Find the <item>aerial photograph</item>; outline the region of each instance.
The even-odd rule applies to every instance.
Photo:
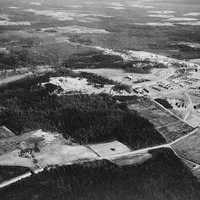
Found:
[[[200,200],[200,0],[0,0],[0,200]]]

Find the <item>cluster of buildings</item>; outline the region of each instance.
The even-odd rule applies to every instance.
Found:
[[[135,87],[137,88],[133,88],[133,91],[136,95],[141,96],[148,95],[149,94],[149,90],[144,87]]]

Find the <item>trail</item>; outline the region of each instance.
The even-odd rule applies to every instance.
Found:
[[[185,95],[187,96],[189,102],[187,112],[184,118],[184,122],[185,121],[187,120],[189,116],[192,112],[194,110],[192,101],[190,96],[187,91],[185,91]]]
[[[28,68],[21,68],[16,70],[16,74],[12,75],[5,76],[4,78],[0,78],[0,87],[16,81],[24,79],[28,77],[30,77],[36,75],[40,76],[41,75],[51,71],[55,71],[54,70],[51,66],[38,66],[34,69]],[[0,74],[2,73],[0,70]]]
[[[136,162],[139,161],[138,160],[138,156],[143,156],[143,155],[148,153],[149,151],[164,148],[171,148],[169,144],[164,144],[162,145],[156,146],[142,149],[134,151],[127,153],[120,154],[107,157],[101,157],[103,156],[96,157],[98,158],[93,161],[98,160],[107,160],[112,162],[116,164],[117,162],[122,161],[123,163],[124,158],[128,158],[131,162],[135,164],[140,164]],[[17,182],[27,178],[31,177],[32,173],[37,174],[38,174],[44,171],[44,169],[42,168],[38,169],[36,169],[31,172],[28,172],[26,173],[11,179],[3,182],[0,185],[0,189],[4,188]],[[72,165],[76,163],[76,164],[79,162],[75,161],[74,163],[71,163],[67,165]],[[137,158],[135,163],[134,160],[132,159]],[[79,163],[82,164],[82,163],[83,162]]]
[[[118,165],[137,165],[141,164],[150,159],[152,158],[150,157],[148,157],[150,151],[154,150],[158,150],[164,148],[166,148],[172,150],[176,155],[176,156],[189,162],[191,162],[184,158],[180,157],[174,150],[171,145],[177,142],[178,141],[183,139],[189,136],[195,132],[197,130],[195,130],[190,133],[170,143],[141,149],[129,152],[130,153],[124,153],[110,156],[104,157],[103,157],[99,155],[98,156],[94,161],[97,160],[107,160]],[[6,181],[2,182],[0,185],[0,189],[8,186],[24,179],[31,177],[32,173],[36,174],[38,174],[44,171],[43,167],[39,169],[35,169],[31,174],[31,172],[28,172],[24,174]],[[67,164],[70,165],[76,164],[79,162],[75,161],[74,163]],[[84,162],[80,162],[81,165]],[[193,163],[197,165],[197,164],[193,162]]]
[[[30,177],[32,174],[31,172],[28,172],[24,174],[11,179],[3,182],[0,184],[0,189],[1,189],[15,183],[23,179]]]
[[[0,80],[0,86],[2,86],[10,83],[13,82],[23,79],[32,75],[34,74],[30,72],[28,73],[15,75],[9,76],[5,78]]]
[[[138,165],[143,163],[148,160],[152,158],[152,156],[149,152],[153,150],[158,150],[164,148],[165,148],[169,149],[173,151],[177,157],[188,162],[191,162],[178,155],[174,149],[173,148],[173,144],[181,140],[183,140],[193,134],[198,129],[196,128],[191,132],[169,143],[155,146],[151,147],[144,148],[136,150],[126,153],[122,153],[109,156],[102,156],[98,155],[93,161],[98,160],[107,160],[111,162],[120,166],[129,165]],[[4,182],[0,184],[0,188],[3,188],[15,183],[23,179],[30,177],[32,174],[33,172],[34,174],[38,174],[41,173],[44,169],[42,168],[38,168],[40,169],[35,169],[30,172],[26,173],[22,175],[9,180]],[[178,117],[165,108],[161,105],[159,103],[159,105],[169,113],[174,116],[178,118]],[[77,160],[72,163],[66,165],[71,165],[79,163],[81,164],[84,163],[79,161],[81,160]],[[197,166],[197,164],[193,162],[194,163],[192,164]],[[178,119],[185,122],[186,123],[188,123],[181,119]],[[91,150],[89,147],[88,149],[91,151]],[[158,104],[156,101],[155,103]]]

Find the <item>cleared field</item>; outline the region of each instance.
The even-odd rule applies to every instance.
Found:
[[[184,138],[176,142],[171,145],[173,149],[177,152],[177,154],[186,159],[193,162],[200,164],[200,129],[197,129],[196,131],[187,137]]]
[[[49,171],[46,170],[39,174],[33,176],[10,186],[0,191],[1,199],[4,200],[41,200],[45,199],[52,200],[62,200],[67,199],[86,200],[90,199],[95,200],[103,199],[112,200],[128,200],[132,199],[137,200],[183,200],[199,200],[200,194],[200,187],[198,182],[192,175],[191,173],[173,153],[174,152],[164,149],[160,149],[160,151],[155,151],[151,152],[153,158],[141,165],[137,166],[127,166],[119,167],[107,161],[101,161],[80,165],[58,167]]]
[[[169,69],[168,67],[160,69],[152,68],[151,73],[139,73],[127,72],[126,70],[122,69],[103,68],[93,69],[77,69],[73,71],[75,71],[81,72],[79,71],[85,72],[97,74],[97,75],[102,76],[121,83],[133,86],[133,87],[146,86],[150,85],[155,84],[160,81],[166,80],[172,75],[175,73],[175,69],[171,67]],[[149,80],[147,81],[141,81],[140,83],[140,80]],[[126,77],[128,77],[133,77],[130,79]]]
[[[126,153],[130,152],[132,150],[127,147],[127,146],[123,144],[118,141],[113,141],[111,142],[103,143],[91,145],[87,145],[87,146],[99,155],[103,157],[105,157],[119,154]]]
[[[72,165],[72,164],[85,162],[97,160],[107,159],[114,163],[118,165],[126,165],[137,164],[142,163],[151,158],[151,155],[147,152],[152,148],[140,150],[136,152],[132,151],[129,147],[122,143],[118,141],[114,141],[83,146],[84,145],[73,144],[69,145],[66,140],[62,139],[62,137],[58,138],[58,136],[40,131],[36,131],[35,133],[30,134],[30,138],[28,139],[22,136],[17,136],[20,138],[17,140],[16,149],[13,151],[9,151],[0,156],[0,165],[5,166],[24,166],[33,169],[40,167],[44,168],[50,165]],[[39,149],[37,152],[34,149],[34,142],[37,141],[37,145]],[[38,140],[42,135],[44,135],[43,140]],[[17,139],[15,136],[13,140]],[[27,149],[20,149],[24,147]],[[31,152],[28,151],[31,149]]]
[[[139,115],[149,120],[154,126],[157,131],[165,138],[167,142],[171,142],[191,132],[191,131],[195,129],[193,128],[184,122],[182,121],[177,117],[171,114],[166,110],[151,100],[147,98],[143,97],[134,97],[133,96],[132,101],[130,97],[128,101],[127,99],[128,106],[130,110],[137,111]],[[126,102],[126,97],[121,97],[120,100],[125,100]]]
[[[190,62],[197,63],[195,64],[200,64],[200,59],[191,59]]]
[[[34,139],[41,143],[41,146],[44,146],[49,143],[52,143],[53,141],[59,143],[63,143],[64,141],[64,139],[58,134],[50,134],[43,132],[40,130],[36,131],[34,131],[26,133],[21,136],[17,136],[17,135],[11,137],[3,138],[0,141],[0,155],[5,154],[3,153],[10,152],[16,150],[16,148],[20,148],[20,146],[22,142],[26,142],[28,146],[29,145],[33,145],[31,144],[34,143]],[[51,142],[50,140],[51,138]]]

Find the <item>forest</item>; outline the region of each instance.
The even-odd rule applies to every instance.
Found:
[[[8,85],[0,89],[0,105],[1,109],[0,114],[0,125],[5,125],[14,132],[19,135],[32,130],[41,129],[49,131],[56,131],[62,133],[66,138],[71,137],[77,142],[83,144],[100,142],[108,140],[117,139],[125,143],[135,149],[142,147],[150,146],[158,144],[165,143],[165,141],[161,135],[155,130],[153,125],[147,120],[139,116],[136,112],[128,110],[126,105],[124,105],[108,94],[90,95],[83,94],[73,95],[66,95],[58,96],[51,92],[57,88],[49,85],[45,87],[40,84],[46,82],[51,74],[41,77],[37,77],[25,79]]]
[[[172,151],[165,149],[160,149],[149,153],[154,157],[142,165],[136,166],[127,166],[119,167],[107,161],[97,161],[93,163],[87,163],[83,165],[78,165],[57,167],[47,170],[40,174],[34,175],[31,177],[6,188],[0,192],[1,197],[5,200],[40,200],[44,199],[51,200],[63,200],[67,199],[86,200],[90,199],[95,200],[105,199],[110,200],[128,200],[132,199],[149,200],[182,200],[184,199],[199,200],[200,192],[200,188],[196,178],[193,177],[191,173],[175,155]]]

